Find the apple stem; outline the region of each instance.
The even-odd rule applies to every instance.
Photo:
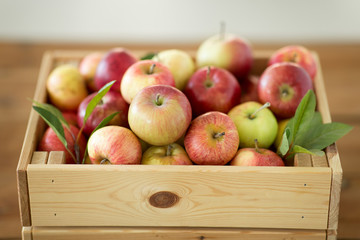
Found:
[[[210,78],[211,67],[209,66],[208,66],[206,74],[206,79],[204,83],[205,85],[205,87],[209,88],[213,86],[213,83]]]
[[[151,65],[149,70],[148,74],[153,74],[154,70],[154,69],[156,66],[155,62],[154,64]]]
[[[111,165],[112,164],[109,159],[105,158],[102,160],[101,160],[100,164],[104,165],[109,164]]]
[[[167,147],[166,154],[166,156],[171,156],[171,152],[173,147],[170,143]]]
[[[222,133],[216,133],[212,136],[216,139],[219,139],[217,138],[221,137],[225,135],[225,132],[220,132]]]
[[[254,119],[255,118],[257,113],[266,108],[270,107],[271,104],[268,102],[267,102],[248,117],[251,119]]]
[[[290,62],[296,62],[294,63],[298,62],[296,60],[297,56],[298,56],[296,52],[293,52],[293,53],[290,59]]]
[[[254,139],[255,145],[255,151],[259,153],[260,153],[259,147],[258,144],[258,140],[256,139]]]
[[[220,32],[219,37],[220,35],[220,40],[224,40],[225,36],[225,32],[226,24],[224,21],[221,21],[220,24]]]
[[[159,106],[163,103],[162,102],[160,98],[161,97],[159,93],[156,95],[155,105],[156,104],[158,106]]]

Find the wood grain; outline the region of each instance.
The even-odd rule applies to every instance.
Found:
[[[61,151],[51,151],[49,155],[48,161],[47,164],[64,164],[66,163],[65,158],[65,152]]]
[[[312,166],[315,167],[329,167],[328,164],[327,158],[325,154],[323,155],[325,156],[311,155]]]
[[[312,167],[312,163],[311,156],[308,154],[303,153],[299,153],[295,155],[294,160],[294,166],[299,167]]]
[[[23,227],[22,230],[22,240],[33,240],[32,235],[32,227]]]
[[[35,151],[33,154],[31,161],[31,164],[46,164],[47,162],[48,157],[49,153],[45,151]]]
[[[329,168],[298,168],[205,166],[175,166],[171,168],[160,166],[116,166],[108,165],[104,166],[84,165],[28,165],[29,188],[33,226],[173,226],[242,227],[318,229],[326,229],[329,197],[331,172]],[[180,200],[172,208],[156,208],[151,206],[148,201],[150,196],[159,191],[169,191],[179,196]]]
[[[146,240],[174,239],[179,240],[205,240],[209,239],[216,240],[236,240],[240,239],[257,240],[263,239],[276,240],[288,239],[297,240],[326,240],[326,234],[324,230],[287,230],[265,229],[247,229],[225,228],[216,228],[212,229],[208,228],[145,228],[123,227],[119,228],[103,227],[91,228],[77,227],[73,228],[57,227],[33,227],[33,240],[46,240],[50,239],[63,240],[96,240],[100,239],[105,240]]]

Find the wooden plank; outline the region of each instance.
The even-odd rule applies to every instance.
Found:
[[[32,235],[32,227],[23,227],[22,230],[22,240],[33,240]]]
[[[31,160],[32,155],[34,151],[39,140],[41,134],[44,130],[44,122],[40,120],[39,116],[33,109],[31,111],[27,127],[17,168],[17,181],[19,204],[21,221],[23,226],[31,226],[31,221],[29,205],[28,186],[26,169]],[[51,69],[52,63],[52,57],[50,53],[46,53],[43,58],[42,65],[37,85],[35,92],[34,100],[41,102],[46,102],[46,94],[45,83],[48,75]]]
[[[212,166],[166,166],[124,165],[120,166],[108,165],[49,165],[45,166],[35,165],[28,165],[29,188],[33,226],[171,226],[222,227],[286,228],[309,229],[326,229],[327,225],[331,170],[327,168],[246,167]],[[155,194],[163,191],[168,191],[178,196],[179,201],[170,208],[159,208],[151,206],[148,199]]]
[[[312,155],[311,154],[312,166],[315,167],[328,167],[328,163],[325,153],[324,156]]]
[[[327,230],[326,234],[327,236],[327,238],[325,239],[330,240],[336,240],[337,238],[337,231],[335,230]]]
[[[294,160],[294,166],[297,167],[312,167],[312,163],[311,156],[310,154],[300,153],[299,153],[295,155]]]
[[[67,163],[65,161],[65,153],[62,151],[51,151],[49,155],[48,164],[63,164]]]
[[[339,211],[340,199],[342,179],[343,173],[339,156],[336,144],[333,144],[326,148],[326,152],[328,159],[328,163],[332,170],[331,188],[330,201],[329,212],[328,229],[331,230],[337,230],[338,226]]]
[[[47,162],[48,156],[48,152],[44,151],[35,151],[33,154],[33,156],[31,160],[31,164],[46,164]]]
[[[326,240],[326,235],[325,230],[288,230],[266,229],[247,229],[225,228],[149,228],[121,227],[119,228],[103,227],[90,228],[82,227],[69,228],[65,227],[34,227],[33,232],[33,240],[46,240],[50,239],[63,240],[95,240],[99,239],[106,240],[111,240],[115,239],[120,240],[126,240],[130,239],[135,240],[156,240],[165,239],[188,240],[204,240],[208,239],[219,240],[236,240],[241,239],[258,240],[262,239],[277,240],[287,239],[306,240]]]

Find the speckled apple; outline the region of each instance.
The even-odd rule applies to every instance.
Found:
[[[104,55],[102,52],[92,52],[83,57],[79,65],[79,69],[80,73],[83,77],[86,83],[87,87],[90,92],[93,92],[97,90],[95,84],[94,79],[97,67]]]
[[[176,143],[174,143],[169,145],[163,146],[152,146],[145,151],[142,157],[142,159],[141,164],[148,165],[192,165],[192,163],[186,152],[183,147]]]
[[[268,149],[260,148],[242,148],[237,152],[235,157],[234,158],[230,163],[230,165],[237,166],[284,166],[284,163],[281,157],[274,152]]]

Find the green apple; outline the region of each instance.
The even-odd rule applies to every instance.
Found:
[[[183,147],[178,144],[174,143],[169,145],[163,146],[153,146],[147,149],[143,154],[141,164],[150,165],[192,165],[192,163]]]
[[[171,49],[169,50],[165,50],[160,52],[154,56],[152,60],[157,61],[168,67],[173,76],[175,81],[175,85],[179,90],[183,90],[186,86],[187,82],[194,72],[195,70],[195,65],[194,61],[191,56],[187,53],[181,50],[175,49]]]
[[[262,106],[259,102],[249,101],[236,106],[230,110],[228,114],[235,124],[237,128],[240,140],[240,148],[246,148],[255,147],[254,139],[257,139],[259,147],[264,148],[269,148],[275,140],[277,134],[278,128],[278,124],[276,119],[273,113],[267,108],[271,105],[267,103]]]

